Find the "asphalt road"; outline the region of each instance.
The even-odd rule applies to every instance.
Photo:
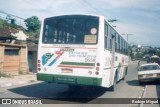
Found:
[[[92,89],[90,88],[83,88],[72,89],[74,90],[69,89],[67,85],[59,84],[50,84],[43,82],[38,82],[27,84],[23,84],[25,85],[10,87],[8,90],[7,88],[2,90],[0,88],[0,98],[46,98],[44,99],[57,98],[55,99],[51,99],[52,102],[58,104],[50,105],[42,105],[40,106],[59,107],[83,107],[87,106],[92,107],[101,107],[99,106],[106,107],[159,107],[159,105],[153,104],[155,105],[135,104],[104,104],[104,103],[107,99],[105,98],[155,98],[160,97],[160,83],[157,82],[153,83],[148,83],[144,85],[139,85],[137,78],[137,69],[136,71],[137,62],[135,61],[136,62],[131,62],[129,66],[128,73],[125,79],[117,83],[115,91],[111,91],[107,90],[107,91],[101,88]],[[27,107],[27,105],[0,105],[1,107],[5,106],[10,107],[18,107],[16,106],[23,107]],[[115,99],[112,99],[115,103],[119,100]],[[81,100],[79,99],[68,99],[71,98],[82,98]],[[64,100],[60,99],[58,98],[65,98]],[[37,105],[32,105],[32,107],[36,106]],[[90,98],[88,99],[83,100],[85,99],[84,98]]]

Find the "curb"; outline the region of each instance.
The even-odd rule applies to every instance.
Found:
[[[12,83],[8,83],[4,84],[1,84],[0,87],[5,88],[3,87],[8,87],[12,86]]]
[[[15,76],[15,78],[0,78],[0,88],[9,87],[23,84],[36,82],[37,81],[36,76],[37,75],[21,75],[19,76]]]
[[[34,83],[30,81],[33,81],[31,80],[27,80],[29,81],[21,81],[14,83],[16,82],[12,83],[8,83],[0,84],[0,88],[10,87],[13,86],[19,85],[27,83]],[[37,80],[33,80],[35,83],[36,81]]]

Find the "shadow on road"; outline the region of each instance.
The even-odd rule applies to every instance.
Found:
[[[22,98],[28,97],[33,98],[41,98],[45,99],[52,100],[55,102],[57,101],[59,104],[59,101],[62,101],[62,103],[67,101],[71,102],[82,103],[86,103],[92,100],[97,98],[106,92],[104,89],[100,88],[97,87],[93,89],[94,88],[81,88],[69,89],[67,85],[55,84],[50,84],[44,82],[40,83],[24,86],[10,89],[8,90],[14,93],[18,94],[25,97]]]
[[[156,87],[157,97],[160,98],[160,81],[157,86],[156,84]]]
[[[160,82],[154,81],[144,82],[143,81],[140,85],[138,80],[137,80],[130,80],[132,81],[127,81],[127,84],[133,86],[140,86],[151,85],[155,85],[159,86],[159,88],[160,90],[160,88],[159,84],[160,86]]]
[[[145,85],[140,85],[138,81],[139,80],[129,80],[131,81],[126,81],[128,85],[135,86],[143,86]]]

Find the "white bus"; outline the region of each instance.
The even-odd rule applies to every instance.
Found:
[[[103,16],[83,15],[61,15],[63,16],[58,16],[46,18],[44,20],[41,27],[41,31],[39,40],[38,53],[38,65],[37,63],[38,68],[37,79],[43,81],[52,83],[73,85],[88,86],[98,86],[107,88],[112,87],[114,90],[114,86],[118,80],[124,79],[127,73],[128,65],[129,61],[128,50],[129,45],[118,33],[106,20]]]

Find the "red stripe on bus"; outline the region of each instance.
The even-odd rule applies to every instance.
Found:
[[[88,67],[76,66],[70,66],[61,65],[57,66],[60,67],[71,68],[80,68],[89,69],[93,69],[95,67]]]

